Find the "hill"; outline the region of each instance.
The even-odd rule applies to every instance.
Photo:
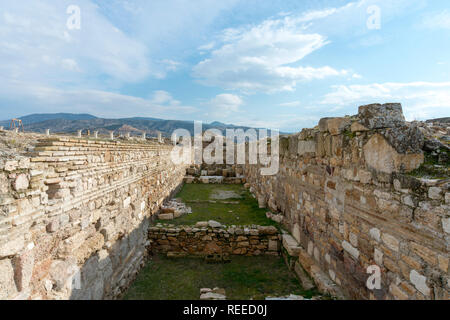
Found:
[[[109,119],[101,118],[88,114],[54,113],[56,114],[34,114],[25,116],[20,118],[24,125],[25,131],[38,132],[44,133],[46,129],[50,129],[54,133],[73,133],[82,130],[99,131],[100,134],[106,134],[110,131],[116,131],[122,133],[126,131],[136,134],[144,132],[150,135],[156,135],[159,131],[165,136],[170,136],[175,129],[186,129],[193,135],[194,128],[193,121],[170,120],[166,120],[155,118],[139,117],[116,119]],[[241,126],[237,126],[230,124],[225,124],[217,121],[210,124],[203,124],[203,130],[214,128],[219,130],[225,133],[225,129],[232,129],[241,128],[245,130],[250,129],[250,127]],[[0,125],[8,128],[11,120],[0,121]]]

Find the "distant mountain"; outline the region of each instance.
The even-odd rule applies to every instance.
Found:
[[[56,113],[52,114],[33,114],[17,118],[23,121],[21,122],[25,125],[51,120],[59,119],[70,120],[85,120],[94,119],[98,118],[89,114],[81,114],[61,113]],[[0,124],[4,126],[9,125],[11,120],[0,121]]]
[[[20,118],[24,125],[25,131],[38,132],[43,132],[48,128],[54,133],[74,133],[81,130],[99,131],[100,134],[106,134],[110,131],[115,131],[121,133],[130,132],[135,135],[144,132],[150,135],[156,136],[157,132],[161,132],[165,136],[170,136],[175,129],[187,129],[193,136],[194,128],[193,121],[169,120],[165,120],[156,118],[138,117],[118,119],[108,119],[100,118],[87,114],[80,114],[58,113],[56,114],[34,114],[26,116]],[[250,129],[250,127],[241,126],[237,126],[230,124],[225,124],[217,121],[210,124],[203,124],[203,130],[213,129],[218,129],[224,133],[227,128],[232,129],[241,128],[245,130]],[[8,128],[11,120],[0,121],[0,125]]]
[[[450,123],[450,117],[446,117],[444,118],[432,119],[425,121],[428,123],[436,123],[434,122],[443,123]]]

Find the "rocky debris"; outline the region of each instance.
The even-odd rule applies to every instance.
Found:
[[[402,107],[400,103],[389,103],[385,104],[373,104],[361,106],[360,105],[358,115],[359,119],[359,123],[369,129],[375,129],[392,128],[404,125],[405,121],[405,118],[403,114]]]
[[[380,132],[388,142],[398,153],[403,154],[413,154],[422,153],[422,149],[425,142],[425,138],[423,134],[416,125],[408,123],[404,125],[386,129],[380,131]]]
[[[265,300],[309,300],[307,299],[306,299],[302,296],[291,294],[287,296],[277,297],[272,297],[270,296],[265,298]]]
[[[274,214],[270,212],[266,212],[266,216],[267,218],[272,220],[276,222],[281,224],[283,222],[284,218],[285,217],[281,214]]]
[[[186,214],[190,214],[193,212],[192,211],[191,207],[187,207],[180,199],[173,199],[171,200],[170,200],[161,207],[161,213],[157,216],[161,220],[172,220],[180,217]]]
[[[226,294],[225,289],[217,288],[211,289],[207,288],[203,288],[201,289],[200,290],[200,300],[226,300]]]
[[[208,226],[212,228],[220,228],[222,227],[221,223],[218,222],[213,220],[211,220],[208,222]]]

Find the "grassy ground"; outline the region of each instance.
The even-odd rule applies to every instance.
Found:
[[[171,221],[170,224],[181,225],[192,225],[199,221],[205,221],[214,220],[226,225],[251,225],[253,224],[266,226],[277,224],[271,220],[266,218],[267,209],[260,209],[257,202],[248,191],[241,185],[191,184],[185,184],[180,192],[176,197],[182,199],[186,204],[192,208],[192,213]],[[225,193],[235,195],[230,198],[222,199],[216,199]],[[158,221],[162,223],[168,221]]]
[[[268,296],[283,296],[291,294],[303,295],[308,298],[312,297],[316,292],[302,290],[298,281],[286,266],[282,258],[270,256],[250,257],[233,256],[230,264],[207,264],[200,258],[186,258],[172,259],[159,255],[152,258],[138,276],[136,280],[123,298],[129,300],[199,300],[200,288],[211,288],[218,287],[226,289],[227,300],[238,300],[263,299]]]

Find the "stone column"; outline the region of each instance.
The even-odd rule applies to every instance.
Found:
[[[142,134],[142,139],[145,140],[146,140],[146,134],[144,131]]]
[[[158,132],[158,141],[159,143],[163,143],[162,137],[162,133],[160,132]]]
[[[4,130],[4,126],[0,126],[0,131],[3,131]]]
[[[130,139],[131,135],[131,133],[129,132],[126,133],[126,138],[129,139]]]
[[[113,140],[114,140],[114,133],[112,130],[110,133],[110,139]]]
[[[46,136],[50,136],[50,129],[46,129],[45,134]]]
[[[98,131],[94,131],[94,138],[97,139],[98,139]]]
[[[77,133],[77,138],[82,138],[82,130],[78,130]]]

